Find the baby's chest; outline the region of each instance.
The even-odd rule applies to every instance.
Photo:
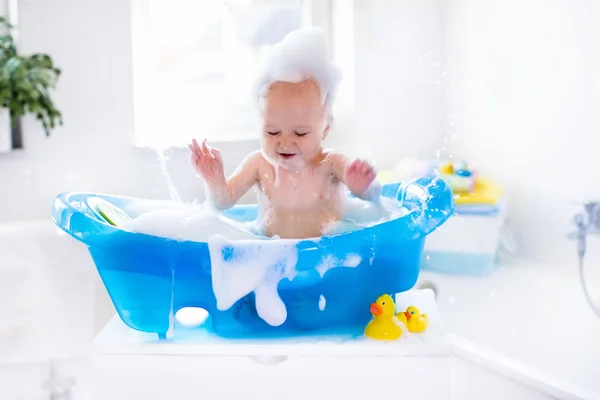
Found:
[[[331,174],[324,173],[320,174],[314,174],[304,177],[300,177],[287,173],[281,173],[277,177],[266,177],[260,181],[260,189],[272,206],[283,209],[299,209],[321,207],[329,206],[332,202],[336,200],[339,192],[339,183],[335,180]]]

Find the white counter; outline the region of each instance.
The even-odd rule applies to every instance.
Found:
[[[424,272],[420,275],[420,281],[433,282],[437,291],[437,300],[441,314],[455,346],[455,353],[472,361],[492,368],[516,380],[561,399],[600,399],[600,319],[587,304],[580,286],[574,257],[574,265],[561,268],[519,260],[504,262],[498,270],[488,277],[455,276]]]

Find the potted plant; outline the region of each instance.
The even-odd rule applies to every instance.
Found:
[[[8,113],[9,127],[0,126],[0,133],[5,129],[10,129],[12,134],[12,148],[22,148],[20,129],[20,118],[26,114],[31,113],[40,121],[48,137],[57,124],[63,125],[61,112],[57,109],[50,95],[50,91],[55,88],[61,71],[54,66],[52,58],[46,54],[20,55],[17,51],[12,32],[14,28],[5,17],[0,17],[0,112]]]

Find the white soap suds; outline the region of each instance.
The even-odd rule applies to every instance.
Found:
[[[214,235],[208,241],[211,260],[213,289],[219,310],[227,310],[237,301],[248,294],[254,291],[257,312],[260,317],[272,326],[279,326],[287,319],[287,313],[286,308],[277,291],[277,286],[282,279],[286,278],[291,280],[296,274],[297,250],[295,241],[257,240],[251,240],[239,242],[231,242],[221,235]]]
[[[324,311],[326,304],[326,300],[324,296],[322,295],[320,295],[319,301],[318,305],[320,310],[323,311]]]
[[[146,212],[122,225],[121,228],[140,233],[182,241],[208,242],[209,238],[214,235],[221,235],[231,240],[246,240],[259,238],[252,223],[241,223],[214,212],[207,207],[182,207],[165,208]]]
[[[267,162],[273,166],[275,178],[274,181],[274,186],[277,187],[279,186],[279,172],[280,166],[278,162],[270,157],[268,155],[264,149],[262,145],[262,141],[264,140],[263,136],[261,136],[261,153],[263,157]]]
[[[331,114],[333,104],[338,87],[342,77],[341,70],[328,58],[328,50],[326,37],[321,29],[316,27],[308,27],[293,31],[286,35],[283,40],[274,45],[266,60],[265,67],[259,75],[254,85],[255,96],[258,109],[262,109],[262,99],[271,85],[277,81],[297,83],[307,79],[314,79],[319,85],[322,104],[326,104],[327,111]]]
[[[357,267],[360,263],[362,261],[362,257],[356,254],[350,254],[344,261],[343,266],[350,267]]]
[[[322,278],[324,276],[325,272],[332,268],[336,266],[337,261],[333,256],[329,255],[327,256],[321,260],[321,263],[316,266],[315,269],[319,274]]]
[[[361,256],[357,254],[348,254],[346,258],[340,261],[332,255],[328,255],[322,259],[320,263],[314,268],[320,275],[322,279],[326,272],[334,268],[341,267],[354,268],[358,266],[362,260]]]
[[[326,225],[323,230],[323,235],[330,235],[339,234],[369,227],[388,221],[399,218],[407,214],[408,210],[393,199],[385,197],[381,197],[379,202],[377,203],[356,198],[344,197],[342,205],[342,220]]]

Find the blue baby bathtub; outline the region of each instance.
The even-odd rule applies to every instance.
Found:
[[[292,279],[284,278],[278,283],[277,291],[287,310],[286,321],[277,326],[269,325],[258,315],[253,291],[243,296],[228,309],[218,309],[211,279],[211,260],[208,243],[174,240],[128,231],[106,223],[87,202],[92,198],[101,198],[123,209],[137,202],[152,204],[151,200],[92,193],[63,193],[55,198],[53,210],[53,221],[63,230],[86,245],[119,316],[126,325],[139,331],[157,333],[163,339],[172,326],[173,314],[183,307],[199,307],[208,311],[213,331],[224,337],[274,336],[304,334],[320,330],[362,330],[371,317],[368,305],[382,294],[403,292],[413,287],[418,277],[425,237],[448,219],[455,207],[452,192],[442,179],[427,177],[411,182],[387,184],[382,187],[382,196],[402,201],[410,212],[400,218],[362,229],[311,240],[268,239],[274,245],[293,243],[297,250],[296,274]],[[350,255],[358,255],[358,266],[328,269],[323,275],[317,270],[323,259],[344,260]],[[222,213],[237,221],[249,221],[256,217],[257,207],[238,205]],[[228,242],[230,247],[249,246],[246,240]]]

